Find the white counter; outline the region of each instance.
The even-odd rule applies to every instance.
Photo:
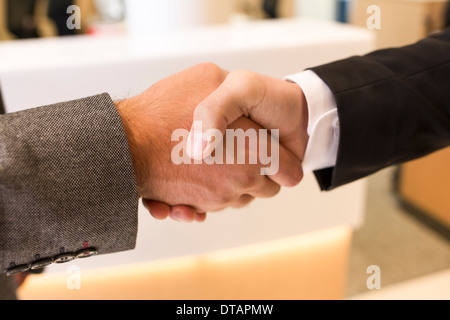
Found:
[[[374,38],[369,31],[344,25],[306,20],[287,20],[248,23],[187,30],[176,33],[155,35],[139,41],[122,36],[112,37],[84,37],[8,42],[0,43],[0,82],[7,111],[11,112],[108,91],[115,100],[135,95],[162,78],[201,62],[213,62],[228,70],[245,69],[275,77],[282,77],[310,67],[353,55],[366,53],[374,49]],[[274,199],[257,200],[246,209],[230,210],[210,216],[205,224],[184,225],[170,221],[162,222],[154,221],[145,210],[141,208],[138,240],[136,250],[112,255],[95,257],[86,261],[76,261],[77,265],[87,268],[118,264],[126,264],[185,255],[197,254],[259,242],[268,241],[343,225],[358,227],[363,221],[365,205],[365,181],[360,181],[329,193],[321,193],[313,175],[308,175],[299,187],[284,190]],[[49,270],[64,270],[65,266],[52,266]]]

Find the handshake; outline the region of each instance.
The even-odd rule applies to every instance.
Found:
[[[297,84],[245,71],[228,72],[211,63],[204,63],[178,73],[157,83],[139,95],[116,103],[128,140],[134,166],[139,195],[143,200],[144,205],[156,219],[163,220],[169,217],[182,222],[204,221],[208,212],[216,212],[230,207],[239,208],[247,205],[256,198],[274,197],[282,187],[294,187],[303,179],[302,163],[309,138],[307,133],[308,111],[306,99],[301,89]]]

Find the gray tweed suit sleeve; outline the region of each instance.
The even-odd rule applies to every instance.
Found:
[[[18,298],[16,292],[16,286],[15,279],[12,277],[8,277],[3,274],[0,273],[0,300],[17,300]]]
[[[87,98],[0,116],[0,274],[15,265],[29,264],[37,259],[50,258],[63,252],[75,252],[87,246],[96,248],[100,255],[133,249],[136,241],[137,229],[138,194],[132,161],[126,136],[123,129],[121,119],[109,95],[103,94]]]

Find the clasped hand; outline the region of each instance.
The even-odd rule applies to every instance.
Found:
[[[229,207],[240,208],[247,205],[256,198],[274,197],[284,187],[294,187],[303,179],[302,162],[308,141],[307,128],[308,114],[305,97],[299,85],[246,71],[228,72],[213,64],[205,63],[188,69],[160,81],[138,96],[116,103],[127,136],[134,165],[139,194],[145,206],[155,219],[162,220],[169,217],[182,222],[204,221],[207,213],[219,211]],[[273,149],[272,159],[277,159],[277,170],[269,174],[262,174],[269,165],[264,159]],[[232,140],[226,132],[253,133],[245,136],[248,141],[244,144]],[[180,157],[181,161],[174,161],[174,154]],[[176,131],[187,134],[175,136]],[[213,158],[220,161],[207,161]],[[275,131],[278,136],[271,136]]]

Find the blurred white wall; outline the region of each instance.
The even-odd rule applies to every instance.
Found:
[[[149,0],[145,1],[139,0],[126,0],[125,4],[128,30],[134,35],[142,33],[147,34],[150,29],[156,32],[176,29],[186,27],[228,22],[234,9],[234,2],[229,0],[166,0],[162,1],[156,0]]]
[[[335,20],[336,14],[336,0],[295,0],[296,2],[295,8],[296,12],[296,16],[303,17],[314,18],[328,20]]]

